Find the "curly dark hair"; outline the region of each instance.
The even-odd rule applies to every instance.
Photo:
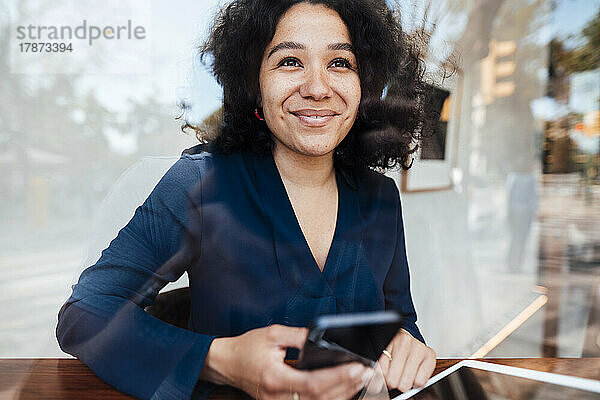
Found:
[[[398,16],[386,4],[385,0],[234,0],[219,12],[212,27],[209,38],[200,48],[201,60],[212,67],[212,72],[223,89],[223,105],[220,126],[213,138],[200,128],[186,122],[181,129],[192,128],[201,142],[206,143],[215,151],[226,154],[242,150],[263,153],[271,151],[274,144],[271,133],[266,124],[255,117],[259,96],[259,70],[265,49],[274,35],[279,20],[290,7],[299,3],[321,4],[336,11],[347,26],[357,60],[362,93],[357,120],[346,137],[334,150],[334,161],[337,166],[353,168],[375,168],[384,170],[399,165],[406,169],[412,165],[411,156],[417,149],[420,137],[438,118],[425,109],[428,86],[424,81],[424,65],[418,43],[402,30]],[[386,97],[382,98],[385,87],[389,91]]]

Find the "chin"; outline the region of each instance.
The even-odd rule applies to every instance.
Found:
[[[318,157],[325,156],[332,153],[336,146],[332,143],[303,143],[296,147],[296,150],[301,154],[314,157]]]

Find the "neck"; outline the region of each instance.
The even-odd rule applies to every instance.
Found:
[[[306,188],[320,188],[331,184],[332,180],[335,180],[335,174],[333,162],[333,152],[322,156],[307,156],[299,154],[287,148],[281,144],[276,143],[273,152],[273,157],[279,172],[284,182]]]

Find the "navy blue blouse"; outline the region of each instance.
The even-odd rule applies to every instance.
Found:
[[[419,340],[423,339],[416,325],[416,315],[411,297],[399,195],[393,180],[371,170],[349,173],[336,169],[339,197],[337,222],[331,247],[322,272],[316,263],[301,230],[272,156],[260,156],[248,153],[225,155],[193,151],[182,156],[163,177],[129,222],[103,252],[97,263],[84,271],[59,315],[57,338],[62,349],[83,361],[102,379],[123,392],[145,399],[205,398],[216,385],[198,379],[211,342],[215,337],[239,335],[249,330],[271,324],[306,326],[318,314],[396,309],[406,317],[404,328]],[[189,277],[191,296],[191,313],[187,331],[158,320],[144,311],[168,282],[176,281],[186,270]]]

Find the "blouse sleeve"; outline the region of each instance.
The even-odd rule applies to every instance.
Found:
[[[396,310],[401,313],[404,319],[404,323],[403,328],[407,331],[415,338],[424,343],[426,343],[416,324],[417,317],[412,298],[410,288],[410,278],[405,245],[405,240],[401,204],[399,194],[394,182],[393,186],[396,206],[396,220],[397,238],[395,250],[391,266],[385,279],[383,288],[384,292],[386,309]]]
[[[157,294],[167,283],[175,281],[183,274],[195,257],[191,243],[198,234],[199,210],[193,200],[198,197],[193,191],[200,181],[200,169],[194,159],[182,157],[163,177],[146,200],[136,211],[133,217],[104,251],[98,261],[82,273],[71,295],[59,313],[56,333],[61,349],[75,356],[87,365],[103,380],[121,391],[142,399],[175,399],[190,398],[199,378],[208,349],[214,337],[193,332],[170,325],[145,312],[144,308],[153,304]],[[211,385],[201,381],[199,385]]]

